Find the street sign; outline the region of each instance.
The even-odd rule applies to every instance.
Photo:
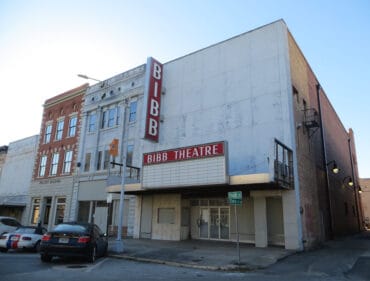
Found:
[[[233,192],[228,192],[228,198],[229,204],[234,205],[242,205],[242,192],[240,191],[237,191]]]
[[[233,192],[228,192],[228,198],[229,204],[234,205],[235,217],[236,224],[237,244],[238,261],[238,265],[240,265],[240,254],[239,235],[238,217],[237,210],[237,205],[242,205],[242,192],[240,191],[235,191]]]

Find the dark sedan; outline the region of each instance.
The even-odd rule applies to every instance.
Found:
[[[97,257],[107,255],[108,241],[106,234],[103,233],[97,225],[88,223],[69,222],[71,223],[62,223],[55,226],[52,230],[43,235],[40,246],[40,253],[41,261],[46,262],[50,262],[53,257],[83,257],[88,259],[88,261],[93,263]]]

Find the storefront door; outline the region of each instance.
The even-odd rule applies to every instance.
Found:
[[[200,215],[199,232],[200,238],[207,239],[225,239],[225,240],[229,239],[229,209],[228,207],[212,207],[208,208],[200,208]]]
[[[199,229],[200,232],[199,233],[200,238],[209,238],[209,209],[207,208],[201,208],[200,210]]]

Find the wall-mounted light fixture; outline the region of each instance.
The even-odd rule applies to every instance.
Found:
[[[332,165],[331,171],[335,174],[338,174],[340,170],[338,166],[337,165],[335,160],[331,160],[333,161],[330,161],[326,164],[327,166]]]
[[[351,187],[355,184],[354,183],[352,179],[352,177],[348,176],[347,176],[343,179],[343,183],[346,184]]]

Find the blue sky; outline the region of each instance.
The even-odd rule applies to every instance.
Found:
[[[370,133],[367,114],[370,108],[370,0],[312,0],[308,1],[298,0],[188,0],[184,1],[176,0],[120,0],[85,0],[44,1],[30,0],[0,0],[0,78],[1,84],[0,145],[6,145],[14,141],[39,133],[42,114],[42,105],[46,99],[88,82],[76,76],[81,73],[100,79],[105,79],[146,62],[147,56],[153,56],[162,63],[282,18],[287,25],[307,59],[346,128],[354,129],[360,176],[370,178]]]

